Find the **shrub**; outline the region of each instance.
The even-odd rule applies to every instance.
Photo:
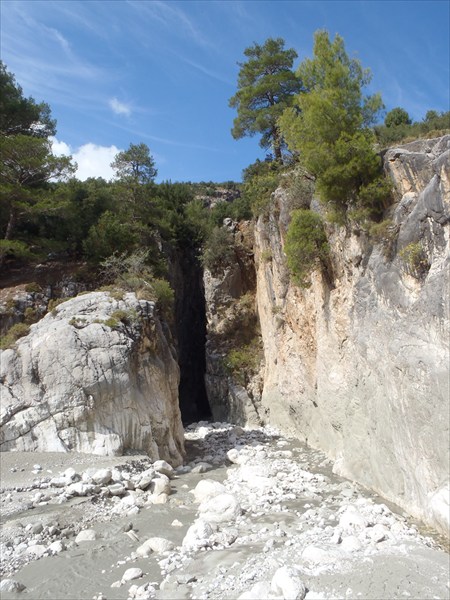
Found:
[[[203,251],[201,259],[204,267],[211,271],[215,276],[222,272],[231,264],[235,257],[234,246],[234,238],[230,231],[224,228],[215,227],[212,231],[210,236],[206,242]]]
[[[70,319],[69,324],[72,326],[76,328],[82,328],[86,326],[87,325],[87,321],[85,318],[81,317],[75,317],[75,316]]]
[[[70,299],[69,297],[65,298],[54,298],[50,299],[48,303],[47,310],[49,312],[54,316],[57,314],[56,307]]]
[[[272,250],[270,249],[265,249],[267,250],[263,250],[260,254],[260,257],[263,263],[264,262],[271,262],[273,257]]]
[[[415,243],[411,243],[406,246],[398,253],[406,272],[418,279],[424,278],[430,267],[424,248],[419,242]]]
[[[288,207],[289,212],[296,209],[305,208],[309,208],[313,197],[314,189],[314,179],[307,173],[305,169],[301,167],[297,167],[296,169],[282,176],[280,181],[280,185],[285,188],[287,193]]]
[[[29,333],[30,327],[27,323],[17,323],[8,330],[4,336],[0,337],[0,349],[6,349],[12,347],[17,340],[25,336]]]
[[[389,128],[389,127],[403,125],[410,125],[412,121],[408,113],[403,108],[397,107],[387,113],[384,122],[385,126]]]
[[[227,354],[225,361],[225,368],[239,384],[244,385],[248,382],[249,378],[257,371],[261,360],[261,349],[259,346],[257,338],[247,345],[231,349]]]
[[[104,324],[108,327],[113,328],[119,327],[120,321],[112,317],[109,317],[109,318],[101,322]]]
[[[34,282],[31,282],[25,285],[25,291],[28,293],[40,293],[42,292],[42,288],[38,283]]]
[[[156,299],[157,306],[165,317],[168,318],[172,315],[172,313],[174,302],[174,292],[170,285],[168,281],[164,279],[153,279],[151,283]]]
[[[308,278],[311,272],[320,264],[325,264],[328,258],[329,253],[329,249],[322,219],[319,215],[309,210],[303,209],[293,211],[291,221],[287,232],[285,245],[284,249],[287,257],[288,266],[295,282],[302,287],[308,287]]]
[[[136,310],[134,309],[122,310],[124,309],[117,309],[111,314],[111,318],[112,318],[125,324],[130,324],[134,323],[138,321],[139,316]]]
[[[31,257],[31,253],[26,243],[18,240],[10,240],[0,239],[0,261],[9,256],[14,257],[20,259],[27,259]]]
[[[24,312],[24,317],[25,323],[30,324],[36,322],[39,318],[38,312],[37,312],[36,308],[28,307],[27,307]]]
[[[97,223],[90,228],[88,236],[83,243],[84,250],[88,257],[96,261],[102,260],[116,252],[120,253],[125,252],[136,244],[138,240],[136,233],[129,223],[122,223],[120,217],[110,211],[105,211],[99,219]]]
[[[380,243],[382,246],[384,257],[391,258],[399,228],[391,219],[386,219],[380,222],[372,224],[368,231],[369,235],[376,243]]]

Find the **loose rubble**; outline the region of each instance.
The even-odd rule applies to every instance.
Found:
[[[58,472],[42,467],[44,454],[28,473],[20,473],[21,453],[9,453],[10,475],[28,477],[27,485],[7,486],[8,477],[2,477],[0,503],[4,519],[0,539],[2,600],[27,596],[34,599],[56,597],[103,600],[124,599],[136,600],[189,598],[196,599],[286,599],[301,600],[349,598],[449,598],[449,554],[438,544],[439,538],[423,535],[411,520],[389,508],[385,502],[352,483],[333,474],[330,462],[319,452],[282,437],[272,428],[246,429],[224,423],[200,423],[188,427],[185,434],[190,461],[174,469],[166,461],[151,462],[146,456],[117,458],[109,465],[73,465]]]

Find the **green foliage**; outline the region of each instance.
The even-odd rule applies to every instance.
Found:
[[[0,60],[0,135],[7,136],[25,135],[46,138],[56,134],[56,121],[51,118],[50,109],[48,105],[44,103],[37,104],[33,98],[24,98],[21,86],[16,83],[14,75],[8,72],[4,63]]]
[[[39,213],[43,203],[43,191],[51,180],[66,178],[76,170],[69,157],[57,157],[52,154],[51,143],[48,137],[55,134],[55,121],[51,119],[49,106],[45,104],[36,104],[32,98],[24,98],[21,87],[16,84],[13,74],[8,73],[4,64],[0,61],[0,132],[2,139],[0,146],[0,177],[2,184],[0,191],[0,230],[5,240],[12,240],[17,237],[17,231],[22,222],[31,215]],[[22,254],[21,247],[16,244],[9,248],[7,253],[15,255]],[[0,262],[5,259],[5,251],[0,253]],[[51,204],[47,198],[47,204]]]
[[[272,194],[278,186],[280,182],[280,175],[282,168],[278,162],[274,161],[261,161],[257,161],[245,169],[243,173],[244,181],[242,195],[247,205],[251,207],[252,212],[254,216],[262,215],[267,217],[271,204]]]
[[[122,223],[120,217],[109,210],[102,214],[97,224],[91,227],[87,238],[83,243],[84,250],[88,258],[98,261],[116,253],[124,253],[135,247],[138,241],[138,236],[127,223]]]
[[[113,329],[119,327],[120,323],[121,322],[113,317],[110,317],[105,320],[101,322],[111,329]]]
[[[24,336],[28,335],[30,328],[29,324],[25,323],[17,323],[8,330],[5,335],[0,337],[0,349],[5,350],[3,349],[11,348],[17,340]]]
[[[249,344],[233,348],[227,353],[224,365],[226,369],[240,385],[245,386],[248,382],[252,375],[256,373],[259,367],[262,358],[262,354],[259,342],[259,338],[255,337]]]
[[[399,252],[399,256],[402,262],[404,268],[407,273],[418,279],[423,278],[427,273],[430,267],[430,265],[425,251],[421,243],[417,242],[418,243],[411,243],[406,246]]]
[[[381,176],[381,160],[374,150],[374,136],[370,129],[382,105],[381,98],[377,95],[363,97],[361,89],[370,82],[370,72],[362,68],[358,60],[349,58],[345,50],[343,39],[337,35],[332,43],[326,31],[319,31],[315,33],[314,56],[302,62],[297,73],[306,89],[297,96],[295,107],[286,110],[280,120],[280,126],[291,150],[299,153],[303,166],[316,178],[318,190],[323,200],[330,205],[333,211],[344,212],[350,207],[361,205],[378,213],[381,208],[376,204],[378,196],[372,197],[374,189],[363,191],[367,186]]]
[[[65,297],[67,298],[54,298],[50,299],[48,303],[47,310],[49,313],[50,311],[53,316],[56,316],[57,313],[56,308],[61,304],[69,300],[71,298]]]
[[[9,257],[13,257],[19,259],[26,259],[32,255],[28,246],[25,242],[18,240],[8,239],[4,239],[0,241],[0,263],[4,258]]]
[[[102,262],[102,276],[107,281],[113,282],[113,286],[105,287],[115,299],[119,300],[123,299],[124,291],[135,292],[138,299],[153,300],[161,314],[169,321],[173,315],[174,293],[168,281],[162,278],[154,277],[148,264],[149,250],[139,250],[131,254],[115,254],[110,256]],[[116,311],[112,316],[116,320],[123,320],[120,313]]]
[[[42,293],[42,288],[38,283],[34,282],[29,282],[29,283],[25,285],[25,291],[28,293]]]
[[[70,319],[69,324],[70,325],[78,329],[84,328],[88,323],[87,319],[77,316],[75,316]]]
[[[385,148],[397,142],[405,143],[409,141],[426,137],[438,137],[450,133],[450,111],[439,113],[433,110],[428,110],[425,117],[422,122],[402,122],[388,126],[384,125],[377,125],[374,129],[378,143]]]
[[[223,228],[215,227],[212,231],[203,248],[202,261],[204,267],[211,271],[212,275],[217,275],[225,270],[235,260],[234,243],[234,239],[232,234],[227,229]]]
[[[309,208],[313,197],[315,187],[313,178],[300,166],[297,167],[282,175],[280,179],[280,184],[286,191],[287,201],[288,205],[287,208],[289,212],[296,209],[303,208]]]
[[[115,156],[114,160],[110,165],[116,172],[116,177],[121,180],[130,183],[143,184],[152,182],[157,174],[154,160],[150,153],[148,146],[143,143],[136,145],[131,143],[128,150],[120,152]]]
[[[39,318],[39,315],[36,309],[31,307],[27,307],[24,312],[24,322],[27,324],[31,324],[37,322]]]
[[[256,44],[246,49],[244,53],[248,60],[244,63],[239,63],[240,69],[238,80],[238,91],[229,101],[230,106],[237,109],[238,114],[234,121],[232,134],[235,139],[239,139],[245,136],[252,136],[258,133],[262,134],[260,145],[264,148],[273,147],[275,159],[281,162],[283,142],[277,123],[278,118],[286,107],[291,105],[293,97],[301,88],[301,82],[292,70],[293,62],[298,56],[294,49],[284,49],[285,42],[281,38],[273,39],[269,38],[263,45]]]
[[[412,121],[407,111],[400,107],[396,107],[387,113],[384,122],[385,126],[389,128],[390,127],[402,125],[410,125]]]
[[[116,309],[111,315],[112,318],[123,323],[127,325],[135,323],[139,320],[139,315],[135,309],[126,309],[128,310],[120,309]]]
[[[288,266],[295,282],[302,287],[307,287],[309,284],[309,276],[313,270],[320,265],[325,266],[329,255],[329,248],[325,231],[322,219],[319,215],[309,210],[303,209],[293,210],[291,217],[291,221],[287,232],[284,250],[286,254]]]
[[[167,280],[155,278],[151,282],[151,286],[157,306],[164,317],[168,320],[172,319],[174,304],[174,292]]]
[[[391,256],[398,231],[398,226],[390,219],[386,219],[380,222],[372,224],[369,229],[369,236],[376,242],[382,244],[383,252],[386,257]]]

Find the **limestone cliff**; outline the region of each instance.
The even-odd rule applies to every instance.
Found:
[[[262,375],[260,365],[262,358],[262,346],[256,308],[256,278],[253,249],[254,237],[253,225],[248,222],[234,223],[228,218],[226,224],[233,235],[234,245],[234,256],[229,264],[215,272],[206,269],[204,275],[207,327],[205,384],[212,415],[215,420],[228,420],[234,423],[255,425],[261,423],[259,412],[262,387]],[[230,351],[235,353],[235,364],[230,364]]]
[[[176,465],[181,462],[184,451],[183,431],[178,403],[179,369],[172,349],[161,324],[154,311],[154,303],[144,300],[137,300],[135,294],[127,294],[122,298],[115,298],[106,292],[92,292],[69,300],[60,305],[31,327],[30,333],[19,340],[14,347],[0,352],[0,391],[1,397],[0,450],[45,451],[75,451],[109,455],[135,450],[146,452],[153,459],[165,459]]]
[[[268,219],[260,218],[256,224],[255,249],[257,272],[257,302],[264,348],[265,361],[261,413],[266,413],[269,422],[323,450],[334,460],[336,471],[371,488],[442,531],[448,533],[449,505],[449,291],[449,229],[450,207],[449,158],[450,136],[433,140],[423,140],[390,150],[384,156],[385,168],[395,187],[396,199],[388,214],[385,237],[377,242],[363,232],[330,227],[328,234],[332,253],[331,278],[313,272],[311,288],[300,289],[292,284],[286,269],[283,251],[283,208],[285,197],[283,190],[276,191],[274,208]]]

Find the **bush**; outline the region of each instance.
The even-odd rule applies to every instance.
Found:
[[[311,272],[320,264],[325,265],[329,255],[329,249],[322,219],[319,215],[309,210],[303,209],[293,211],[291,221],[288,228],[284,250],[286,254],[288,266],[295,282],[302,287],[307,287],[309,284],[308,279]]]
[[[437,111],[429,110],[426,115],[423,121],[410,123],[400,122],[389,126],[383,125],[377,125],[374,129],[379,145],[385,148],[397,142],[404,143],[422,138],[427,138],[439,137],[444,135],[450,133],[450,111],[439,113]]]
[[[212,275],[217,275],[222,272],[232,263],[235,258],[234,245],[234,238],[231,232],[224,228],[215,227],[205,244],[202,255],[201,260],[205,268],[211,271]]]
[[[91,227],[87,238],[83,243],[84,250],[88,257],[96,261],[100,261],[110,256],[115,253],[124,253],[135,246],[138,240],[136,233],[134,232],[129,223],[122,223],[120,217],[110,211],[106,211],[102,215],[96,225]]]
[[[412,121],[411,120],[408,113],[403,108],[397,107],[388,112],[384,121],[385,126],[389,128],[394,126],[405,125],[410,125]]]
[[[302,167],[296,167],[298,168],[286,174],[281,177],[280,184],[287,191],[288,208],[289,212],[296,209],[305,208],[309,208],[313,197],[314,189],[314,180]]]
[[[47,310],[49,312],[54,316],[57,314],[56,307],[65,302],[69,300],[70,300],[70,296],[65,298],[56,298],[50,299],[48,303]]]
[[[25,291],[28,293],[42,293],[42,288],[38,283],[34,282],[31,282],[25,285]]]
[[[12,347],[17,340],[29,334],[30,327],[27,323],[17,323],[8,330],[4,336],[0,337],[0,349],[6,349]]]
[[[117,309],[111,314],[111,318],[121,322],[127,325],[138,322],[139,317],[138,312],[134,309],[122,310],[124,309]]]
[[[174,292],[170,285],[168,281],[164,279],[153,279],[151,282],[151,286],[153,290],[155,297],[157,306],[161,312],[163,316],[167,319],[171,318],[173,313],[174,299]]]
[[[260,364],[262,356],[261,350],[256,337],[252,342],[247,345],[240,347],[231,349],[228,353],[225,360],[225,368],[240,385],[245,385],[253,374],[255,374]]]
[[[19,259],[27,259],[31,257],[31,253],[26,243],[18,240],[8,240],[2,239],[0,242],[0,261],[7,257],[13,257]]]
[[[398,253],[406,272],[419,280],[424,277],[428,271],[430,267],[424,248],[419,242],[415,243],[411,243],[406,246]]]

